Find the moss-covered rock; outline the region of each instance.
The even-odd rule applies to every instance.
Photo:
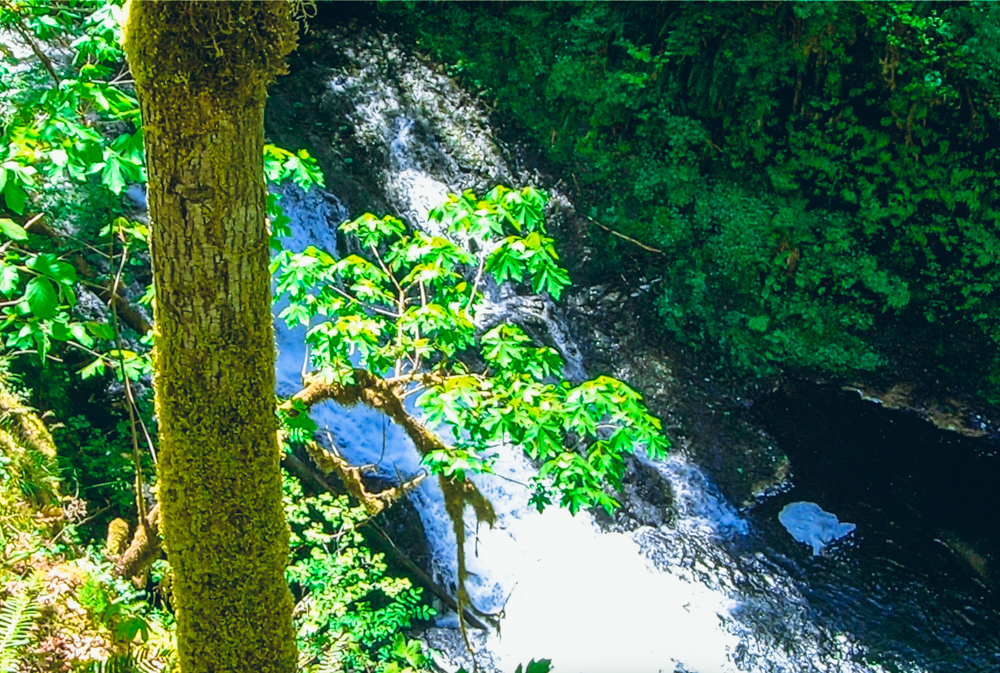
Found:
[[[7,515],[9,508],[33,506],[38,509],[56,505],[60,499],[58,468],[56,457],[56,445],[50,432],[38,416],[17,397],[0,384],[0,462],[4,463],[0,482],[0,511]]]

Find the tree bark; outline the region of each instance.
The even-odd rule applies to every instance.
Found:
[[[156,2],[132,0],[125,25],[125,45],[141,105],[149,181],[150,241],[155,287],[155,396],[161,448],[158,469],[161,526],[173,576],[173,597],[177,615],[177,644],[181,673],[292,673],[296,668],[296,649],[291,617],[293,602],[283,574],[288,560],[288,530],[283,511],[274,397],[275,382],[263,152],[263,113],[266,85],[282,71],[284,58],[295,45],[295,25],[290,2]]]

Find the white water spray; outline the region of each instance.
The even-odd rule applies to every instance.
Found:
[[[478,475],[475,482],[494,505],[499,518],[495,529],[475,525],[470,512],[467,518],[468,585],[474,604],[484,612],[502,612],[501,631],[486,638],[486,645],[504,673],[533,658],[552,658],[556,673],[646,673],[760,671],[879,671],[879,667],[827,667],[828,650],[803,660],[781,651],[752,628],[734,626],[743,596],[732,586],[698,580],[734,561],[716,542],[746,536],[749,524],[720,496],[699,468],[677,454],[653,466],[673,486],[675,515],[671,526],[643,527],[631,533],[603,533],[589,513],[575,516],[553,506],[542,514],[529,507],[526,483],[534,468],[508,447],[500,447],[499,476]],[[405,217],[411,226],[431,228],[425,214],[449,192],[503,182],[521,184],[493,144],[486,117],[450,79],[405,55],[385,37],[352,36],[330,46],[353,65],[330,76],[326,94],[335,99],[355,137],[384,164],[368,166],[368,179],[379,183],[393,214]],[[379,413],[360,406],[348,409],[327,401],[311,411],[321,430],[328,430],[341,453],[354,464],[377,464],[381,475],[397,482],[421,471],[418,453],[402,430]],[[436,480],[427,479],[410,495],[426,530],[436,580],[446,586],[455,587],[456,544]],[[350,215],[315,192],[283,201],[293,232],[285,247],[297,252],[310,243],[334,253],[334,228]],[[279,394],[292,394],[301,387],[305,328],[290,330],[277,325]],[[509,296],[488,296],[490,310],[516,320],[519,311]],[[773,584],[775,594],[805,604],[790,582]],[[568,331],[551,322],[552,341],[564,349],[576,347],[564,338]],[[697,570],[699,547],[709,549],[717,569]],[[569,353],[573,379],[583,378],[583,364],[576,352]],[[847,636],[835,636],[846,655],[859,652]],[[658,544],[664,550],[656,566],[650,559],[650,547]],[[389,80],[383,77],[389,62],[395,75]],[[454,624],[454,616],[444,615],[440,624]],[[828,648],[828,633],[816,637]]]
[[[467,521],[468,586],[474,604],[483,611],[503,614],[500,633],[489,636],[488,646],[505,671],[532,658],[552,658],[560,672],[663,671],[680,661],[692,671],[730,671],[727,654],[738,640],[719,625],[733,603],[727,596],[652,567],[630,534],[601,532],[590,514],[573,515],[554,506],[540,514],[529,505],[526,484],[534,470],[522,453],[502,446],[497,476],[479,475],[475,481],[499,514],[496,527],[476,526],[470,512]],[[421,470],[419,456],[406,433],[380,413],[361,406],[346,409],[331,401],[313,407],[312,416],[322,431],[328,431],[340,452],[354,464],[375,464],[387,479],[409,478]],[[426,480],[413,495],[433,553],[435,574],[444,586],[455,586],[455,541],[436,480]],[[345,214],[331,207],[316,191],[306,195],[287,187],[282,205],[291,219],[292,237],[284,242],[293,251],[324,240],[335,250],[330,231]],[[731,510],[722,515],[723,502],[717,498],[697,499],[705,479],[697,468],[676,457],[659,467],[673,476],[691,514],[681,521],[704,534],[723,521],[727,532],[747,526]],[[279,393],[291,394],[301,386],[305,327],[289,330],[278,320],[277,328]],[[454,616],[445,617],[442,624],[454,623]]]

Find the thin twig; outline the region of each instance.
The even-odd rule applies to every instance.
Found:
[[[663,254],[662,250],[649,246],[635,239],[614,230],[589,217],[586,218],[586,219],[612,235],[620,238],[632,243],[645,250],[651,252],[658,254]]]
[[[398,314],[388,310],[379,308],[378,307],[358,299],[349,293],[333,285],[328,286],[336,292],[346,298],[358,304],[364,308],[387,316],[396,319],[400,317]]]
[[[305,343],[303,362],[302,367],[300,373],[300,380],[304,385],[306,380],[308,372],[308,367],[310,360],[310,347],[308,342]]]
[[[154,467],[158,467],[158,463],[156,451],[147,427],[144,422],[140,413],[137,418],[140,427],[143,431],[147,444],[149,448]]]
[[[462,311],[467,314],[467,315],[475,296],[479,283],[481,280],[485,265],[487,255],[483,254],[480,258],[480,260],[477,271],[470,294]],[[471,315],[467,317],[471,319]]]
[[[112,324],[122,378],[126,395],[126,403],[130,423],[134,463],[136,472],[136,501],[140,523],[148,539],[152,541],[154,534],[147,517],[142,471],[141,456],[139,449],[137,426],[135,417],[137,408],[132,394],[130,382],[125,366],[123,351],[123,345],[118,324],[116,302],[114,301],[127,258],[128,245],[124,244],[120,264],[111,289],[112,300],[108,303],[111,310]],[[110,259],[114,260],[114,233],[112,229],[110,237]]]
[[[60,84],[59,78],[50,60],[38,46],[23,26],[20,18],[12,25],[39,59],[45,69],[51,77],[58,89]]]
[[[386,273],[399,293],[404,293],[399,283],[388,267],[384,263],[374,244],[370,244],[369,246],[384,273]]]

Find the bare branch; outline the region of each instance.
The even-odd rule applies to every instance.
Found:
[[[616,231],[599,222],[588,217],[587,220],[596,225],[600,228],[612,235],[620,238],[636,245],[644,250],[658,254],[663,254],[661,250],[647,245],[633,238]]]

